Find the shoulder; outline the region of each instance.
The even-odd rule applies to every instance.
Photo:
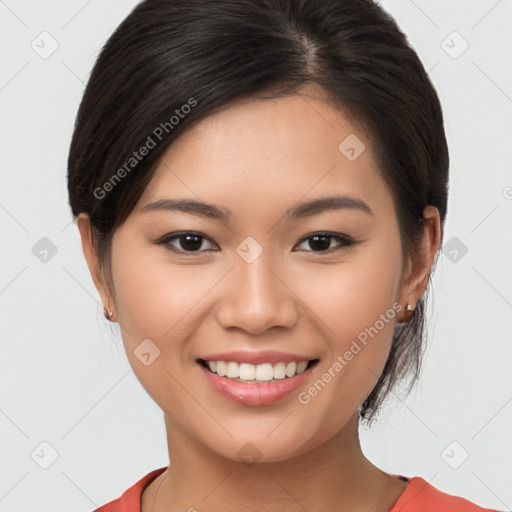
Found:
[[[499,512],[494,510],[481,507],[469,501],[464,498],[445,493],[436,488],[419,476],[408,478],[409,483],[406,489],[389,512],[437,512],[441,510],[453,512]]]
[[[152,471],[143,477],[130,487],[118,498],[96,509],[94,512],[140,512],[141,506],[141,497],[144,490],[151,482],[167,469],[167,466]]]

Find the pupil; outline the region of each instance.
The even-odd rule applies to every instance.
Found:
[[[321,236],[315,235],[317,236],[313,236],[310,242],[310,247],[314,249],[321,250],[325,250],[329,249],[330,243],[329,236]],[[317,241],[322,240],[321,243]]]
[[[200,248],[202,243],[202,242],[201,238],[195,235],[184,235],[180,237],[180,244],[181,242],[183,248],[188,251],[193,251]],[[194,239],[196,240],[191,242],[190,239]]]
[[[182,235],[180,238],[181,245],[185,250],[190,251],[199,250],[202,244],[201,237],[194,235]],[[310,238],[310,248],[320,251],[324,250],[328,250],[330,246],[330,236],[317,235]]]

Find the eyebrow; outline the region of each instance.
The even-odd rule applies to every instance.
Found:
[[[341,196],[332,196],[314,199],[300,204],[286,211],[285,217],[291,220],[308,217],[331,210],[357,210],[373,216],[372,210],[363,200],[350,196],[345,195]],[[163,211],[178,211],[207,218],[224,221],[228,220],[232,218],[232,212],[219,206],[189,199],[164,199],[149,203],[142,208],[142,212]]]

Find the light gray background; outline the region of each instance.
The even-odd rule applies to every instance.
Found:
[[[137,2],[133,0],[46,1],[0,0],[0,40],[1,167],[0,213],[2,256],[0,271],[1,401],[0,416],[1,450],[0,511],[89,511],[113,499],[149,471],[169,464],[162,412],[141,387],[128,364],[117,329],[107,324],[83,257],[78,234],[67,203],[66,178],[67,153],[76,112],[90,69],[106,39]],[[512,345],[511,341],[512,297],[512,175],[511,171],[512,135],[512,0],[386,0],[381,4],[393,14],[419,54],[438,91],[443,106],[451,158],[451,183],[445,245],[451,240],[437,266],[429,315],[430,321],[428,350],[421,383],[405,402],[395,395],[373,429],[360,431],[364,451],[373,462],[386,471],[409,476],[419,475],[443,491],[463,496],[483,506],[512,510]],[[44,236],[51,240],[58,252],[45,254],[37,244]],[[57,42],[58,48],[50,56],[46,55]]]

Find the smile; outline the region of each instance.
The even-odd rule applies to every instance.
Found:
[[[221,377],[225,377],[239,382],[262,383],[267,383],[283,379],[291,378],[301,374],[309,367],[314,364],[317,360],[294,362],[279,362],[275,364],[265,363],[256,365],[248,363],[238,363],[234,361],[211,361],[199,360],[203,365],[213,373]]]
[[[247,406],[267,406],[278,402],[291,395],[306,384],[311,377],[315,367],[319,364],[319,359],[296,361],[282,361],[264,362],[259,358],[256,364],[226,360],[217,360],[213,359],[197,359],[198,366],[205,379],[209,389],[233,402]]]

